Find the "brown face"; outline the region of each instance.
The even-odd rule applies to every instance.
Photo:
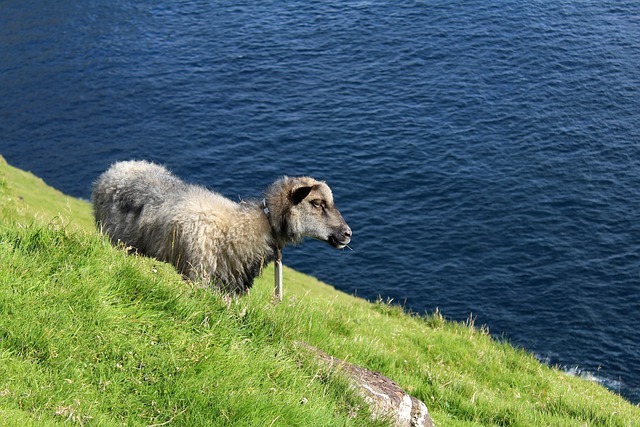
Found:
[[[316,181],[311,185],[306,185],[295,188],[291,194],[293,206],[292,213],[296,220],[297,231],[302,235],[327,242],[337,249],[343,249],[351,240],[352,232],[333,202],[333,197],[330,189],[325,183]]]

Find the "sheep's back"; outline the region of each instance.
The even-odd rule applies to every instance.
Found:
[[[158,216],[161,207],[169,200],[179,197],[186,192],[188,185],[174,176],[163,167],[144,161],[129,161],[117,163],[99,177],[94,185],[92,197],[96,222],[114,243],[122,242],[146,253],[148,247],[153,246],[147,233],[147,227],[156,224],[155,228],[165,220]]]

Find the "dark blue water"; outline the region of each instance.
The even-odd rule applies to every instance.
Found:
[[[285,263],[366,299],[391,298],[418,312],[439,310],[451,319],[464,320],[471,314],[491,332],[533,352],[542,360],[591,376],[637,404],[640,400],[640,6],[637,1],[415,1],[309,1],[247,2],[92,0],[56,2],[0,0],[0,152],[11,164],[32,171],[68,194],[89,198],[91,182],[115,160],[144,158],[164,163],[182,177],[217,189],[232,198],[255,196],[278,175],[310,174],[331,184],[339,207],[355,232],[351,251],[338,252],[315,241],[285,251]]]

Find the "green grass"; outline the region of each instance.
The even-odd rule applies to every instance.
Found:
[[[595,383],[568,375],[539,363],[531,354],[492,339],[481,327],[446,320],[438,313],[418,317],[383,301],[371,303],[342,293],[332,287],[290,269],[285,270],[285,300],[277,306],[271,302],[273,270],[269,267],[248,296],[233,301],[229,308],[221,296],[182,280],[169,265],[113,247],[93,229],[89,204],[64,196],[29,174],[11,167],[0,159],[0,399],[0,425],[175,426],[372,426],[364,403],[341,378],[332,375],[294,344],[302,340],[342,359],[383,373],[426,404],[438,426],[640,426],[640,409]]]
[[[5,159],[0,154],[0,216],[4,221],[19,220],[26,224],[30,220],[36,220],[40,223],[48,221],[55,217],[64,218],[73,222],[74,226],[87,230],[93,229],[93,220],[90,206],[88,202],[68,196],[46,185],[43,180],[29,173],[16,168],[6,163]]]

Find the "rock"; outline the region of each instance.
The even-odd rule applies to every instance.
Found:
[[[352,387],[358,391],[370,408],[371,413],[374,418],[384,417],[390,420],[398,427],[430,427],[434,426],[426,406],[423,402],[410,395],[400,388],[395,382],[379,373],[352,364],[327,354],[321,350],[306,343],[299,342],[295,344],[313,353],[320,364],[327,366],[332,370],[344,374]]]

